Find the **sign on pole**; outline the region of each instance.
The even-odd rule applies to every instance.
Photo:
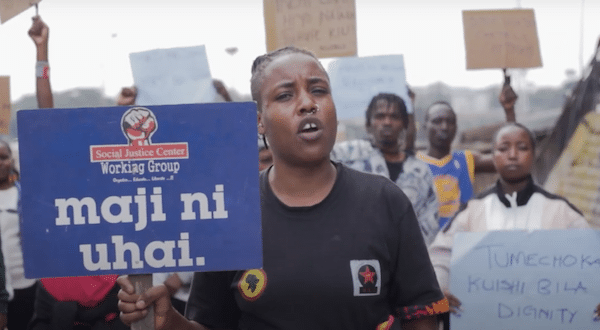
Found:
[[[205,46],[164,49],[159,49],[130,54],[130,60],[134,81],[138,92],[136,100],[137,105],[179,104],[204,103],[214,102],[216,93],[210,72]]]
[[[328,68],[333,96],[339,118],[343,119],[364,118],[367,107],[373,97],[379,93],[394,93],[403,99],[407,107],[408,112],[412,114],[412,104],[409,97],[406,82],[403,55],[385,55],[381,56],[354,58],[341,58],[331,63]]]
[[[137,107],[37,110],[23,110],[17,113],[18,124],[29,129],[19,131],[22,190],[22,235],[26,277],[33,278],[110,274],[142,274],[179,271],[215,271],[260,268],[262,264],[261,224],[258,185],[258,160],[256,142],[256,106],[254,102]]]
[[[594,228],[600,229],[600,118],[599,112],[589,112],[578,126],[565,149],[546,180],[545,188],[549,191],[565,197],[579,209]]]
[[[42,1],[40,0],[0,0],[0,23],[2,24],[26,10],[30,7]]]
[[[355,0],[329,1],[306,0],[300,1],[270,0],[264,0],[264,12],[267,48],[268,52],[287,46],[294,46],[312,51],[316,56],[321,58],[351,56],[355,56],[357,52],[356,17]]]
[[[10,87],[10,77],[6,76],[0,76],[0,134],[9,135],[9,128],[11,117],[11,110]]]
[[[530,68],[542,66],[535,19],[533,9],[515,9],[513,10],[493,10],[463,11],[464,37],[465,41],[467,69],[508,68]]]
[[[594,310],[600,301],[600,231],[581,229],[577,230],[543,230],[530,232],[522,231],[501,231],[470,233],[457,233],[452,253],[450,290],[461,302],[461,317],[452,314],[450,323],[453,329],[477,330],[482,329],[498,330],[505,329],[597,329],[599,324],[594,321]]]

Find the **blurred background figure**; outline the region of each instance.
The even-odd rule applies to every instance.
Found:
[[[427,164],[417,158],[411,153],[403,150],[403,133],[409,125],[408,113],[404,101],[397,94],[381,93],[372,98],[366,112],[366,128],[371,140],[354,140],[341,142],[335,145],[331,154],[331,158],[359,171],[381,175],[388,178],[399,186],[410,200],[418,220],[426,245],[430,244],[439,230],[438,213],[438,203],[436,197],[432,174]]]
[[[442,101],[434,102],[425,112],[425,128],[428,140],[428,145],[426,150],[418,152],[416,157],[429,165],[432,173],[439,205],[439,225],[442,229],[459,209],[461,205],[466,203],[474,195],[475,176],[476,172],[496,172],[491,154],[483,154],[470,150],[458,150],[452,151],[452,144],[457,132],[457,120],[455,111],[449,103]],[[509,85],[505,84],[498,99],[505,111],[507,122],[515,122],[514,108],[517,96]]]
[[[13,326],[9,325],[10,329],[55,330],[64,330],[75,329],[79,330],[90,329],[98,330],[105,329],[124,330],[129,329],[118,319],[116,275],[70,277],[41,279],[38,285],[31,285],[31,280],[24,279],[22,271],[22,258],[17,259],[18,253],[13,256],[12,251],[9,263],[11,267],[9,274],[15,290],[15,295],[14,299],[17,311],[14,321],[20,323]],[[50,68],[48,60],[48,45],[49,27],[38,17],[34,17],[32,26],[28,33],[37,47],[36,78],[36,94],[39,108],[53,108],[53,97],[50,82]],[[7,248],[15,251],[16,239],[13,233],[12,238],[7,239],[11,246]],[[3,249],[5,244],[3,236],[7,234],[2,229]],[[35,289],[35,300],[31,299]],[[25,289],[19,290],[22,285]]]
[[[456,232],[481,232],[497,230],[517,230],[568,229],[589,228],[589,225],[581,213],[564,198],[550,193],[534,183],[531,173],[535,154],[535,137],[524,125],[511,122],[502,127],[495,135],[494,140],[493,162],[500,178],[494,186],[470,200],[464,209],[458,212],[438,235],[430,247],[430,257],[435,270],[437,279],[449,302],[451,312],[460,314],[460,299],[449,292],[450,272],[450,262]]]
[[[6,271],[6,285],[10,294],[8,303],[7,318],[7,325],[9,329],[25,329],[33,314],[36,288],[36,280],[24,278],[23,255],[21,245],[20,222],[20,194],[19,175],[15,168],[12,150],[7,142],[0,140],[0,228],[2,253],[4,257],[4,264]]]

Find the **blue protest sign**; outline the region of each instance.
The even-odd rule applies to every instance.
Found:
[[[475,233],[457,233],[452,253],[450,291],[462,302],[460,318],[452,314],[450,327],[457,329],[598,329],[599,323],[594,321],[593,311],[600,302],[600,230],[541,230],[532,232],[518,231],[499,231]]]
[[[256,104],[248,102],[135,107],[35,110],[23,110],[18,113],[22,193],[22,235],[26,277],[35,278],[107,274],[136,274],[178,271],[210,271],[258,268],[262,267],[262,245],[258,177]]]

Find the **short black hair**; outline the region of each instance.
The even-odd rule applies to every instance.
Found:
[[[405,129],[408,128],[408,115],[406,105],[403,99],[397,95],[392,93],[380,93],[375,96],[371,100],[366,112],[366,127],[370,127],[371,123],[371,118],[376,107],[377,102],[381,100],[385,101],[390,105],[396,105]]]
[[[316,56],[310,51],[292,46],[288,46],[257,57],[252,64],[251,73],[251,93],[253,100],[259,104],[258,111],[262,111],[260,104],[260,86],[263,78],[263,74],[266,67],[277,58],[284,55],[293,54],[303,54],[315,58],[329,79],[329,76]]]
[[[521,129],[525,131],[527,134],[530,140],[532,146],[532,150],[535,151],[536,144],[536,140],[535,136],[532,131],[527,128],[527,127],[520,123],[514,122],[506,122],[494,133],[492,142],[493,142],[494,146],[501,130],[502,131],[504,128],[511,127],[516,127]]]
[[[448,101],[437,101],[433,103],[427,108],[427,109],[425,113],[425,122],[427,122],[429,118],[429,114],[431,109],[436,106],[441,105],[447,106],[452,112],[456,115],[454,110]]]

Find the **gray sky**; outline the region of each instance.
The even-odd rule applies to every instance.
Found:
[[[116,95],[121,87],[133,84],[128,54],[152,49],[206,45],[212,76],[243,93],[249,93],[250,67],[253,59],[266,51],[262,0],[172,0],[168,1],[146,0],[43,0],[39,7],[40,14],[50,27],[50,56],[52,85],[56,92],[78,87],[104,87],[107,95]],[[583,4],[583,64],[587,64],[593,55],[600,32],[600,0],[455,0],[356,0],[358,45],[359,56],[394,54],[404,54],[408,83],[414,86],[421,86],[440,81],[453,86],[484,87],[503,81],[500,70],[466,71],[465,66],[465,54],[461,11],[477,9],[512,9],[518,5],[535,10],[543,67],[526,71],[526,80],[530,88],[559,85],[566,79],[565,70],[574,69],[579,77],[580,67],[580,35]],[[13,102],[23,95],[35,92],[34,68],[35,48],[27,33],[34,12],[32,8],[0,26],[0,40],[2,47],[0,54],[0,75],[11,75],[11,95]],[[234,57],[224,52],[227,47],[238,47],[239,51]],[[330,60],[323,60],[326,67]]]

